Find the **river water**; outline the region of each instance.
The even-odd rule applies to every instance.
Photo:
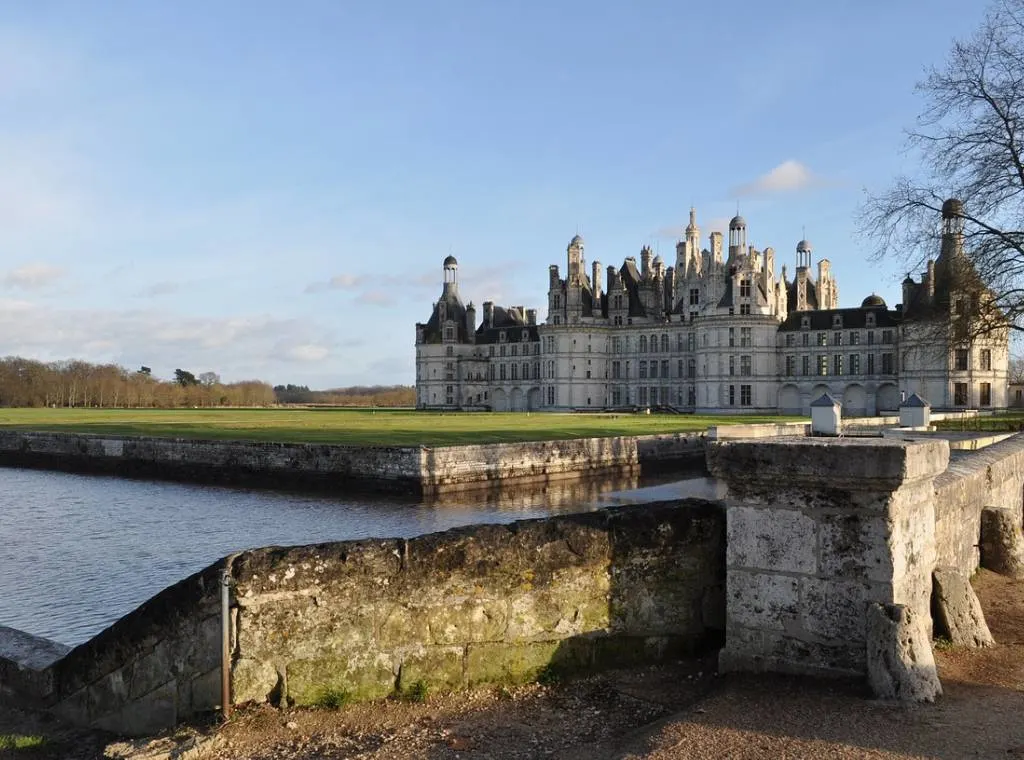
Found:
[[[161,590],[235,550],[272,545],[293,545],[372,537],[408,537],[474,523],[498,523],[609,506],[691,496],[720,498],[721,485],[703,475],[668,482],[609,479],[565,484],[543,490],[511,490],[496,494],[455,496],[434,504],[361,496],[344,497],[233,489],[0,467],[0,624],[71,645],[82,643]]]

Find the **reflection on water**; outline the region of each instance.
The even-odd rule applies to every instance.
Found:
[[[372,537],[408,537],[474,523],[496,523],[610,506],[688,497],[720,498],[720,484],[700,474],[685,480],[639,480],[634,476],[557,482],[541,488],[510,488],[450,495],[427,504],[365,496],[329,496],[232,489],[5,468],[0,470],[0,624],[73,645],[83,642],[162,589],[234,551],[269,545],[292,545]]]

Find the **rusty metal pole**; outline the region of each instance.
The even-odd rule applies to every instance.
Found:
[[[222,573],[221,584],[222,649],[221,656],[222,680],[221,690],[222,712],[225,720],[230,719],[231,709],[230,680],[231,672],[231,660],[230,642],[231,634],[230,611],[230,571],[227,567]]]

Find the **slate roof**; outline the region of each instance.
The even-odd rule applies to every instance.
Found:
[[[881,307],[871,307],[869,308],[846,308],[827,310],[811,310],[790,312],[785,320],[779,328],[779,332],[798,331],[802,330],[802,322],[804,317],[810,317],[809,330],[856,329],[866,327],[866,316],[870,313],[875,314],[875,327],[898,327],[898,312]],[[842,317],[842,328],[834,328],[833,318],[837,313]]]
[[[429,344],[442,343],[442,327],[440,317],[441,303],[445,304],[447,319],[455,321],[457,342],[468,342],[468,331],[466,323],[466,309],[463,304],[456,288],[446,286],[429,319],[424,325],[423,336],[423,342]]]

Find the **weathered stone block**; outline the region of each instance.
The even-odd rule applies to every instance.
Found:
[[[937,567],[933,573],[932,605],[935,631],[935,635],[947,637],[953,644],[970,647],[987,647],[995,643],[987,625],[980,603],[971,586],[969,579],[955,568],[945,567]]]
[[[177,691],[177,682],[171,681],[143,696],[126,704],[119,711],[102,715],[93,722],[94,727],[130,736],[144,736],[153,734],[166,727],[175,725],[178,718],[176,703]]]
[[[381,604],[379,608],[381,621],[377,639],[380,647],[384,649],[407,645],[411,642],[425,642],[431,640],[430,627],[426,610],[421,606],[414,606],[410,604]]]
[[[745,627],[775,630],[784,630],[800,621],[799,580],[790,577],[756,573],[739,570],[731,570],[727,579],[727,613],[729,625],[735,623]]]
[[[125,682],[123,670],[119,669],[103,677],[88,688],[90,716],[94,718],[117,712],[130,698],[128,686]],[[168,681],[171,676],[167,673]]]
[[[844,581],[833,579],[806,578],[800,580],[801,614],[801,623],[804,630],[817,637],[854,642],[863,642],[865,633],[863,608],[865,602],[869,597],[870,589],[866,584],[853,581]]]
[[[602,570],[595,574],[590,588],[582,588],[583,583],[568,587],[545,588],[513,597],[510,604],[511,614],[505,636],[506,640],[526,640],[540,637],[544,638],[563,637],[606,628],[609,624],[608,582],[606,573]]]
[[[779,631],[759,630],[730,625],[726,645],[719,654],[719,672],[771,672],[823,676],[847,676],[863,674],[865,666],[864,645],[848,645],[843,642],[828,643],[812,640],[805,636],[793,635]]]
[[[222,684],[220,667],[193,678],[190,684],[189,700],[186,704],[182,699],[180,684],[179,689],[178,710],[180,715],[186,713],[191,714],[211,711],[221,706],[221,694]]]
[[[286,668],[286,681],[289,700],[298,705],[317,705],[329,689],[344,692],[353,700],[371,700],[386,697],[394,691],[396,679],[389,656],[367,653],[360,660],[348,659],[322,658],[289,662]]]
[[[496,644],[474,644],[469,646],[466,662],[466,678],[469,685],[486,683],[503,684],[519,684],[534,681],[542,669],[552,664],[561,648],[571,646],[562,641],[547,641],[549,642]]]
[[[816,525],[814,519],[794,510],[756,508],[731,505],[727,511],[727,563],[730,568],[746,568],[810,574],[816,573],[816,552],[817,544]]]
[[[460,601],[451,600],[447,605],[429,608],[423,612],[427,618],[430,635],[428,641],[437,644],[463,644],[476,641],[499,641],[503,639],[508,622],[508,609],[505,600],[469,599]]]
[[[925,620],[912,610],[902,605],[868,603],[867,608],[867,638],[866,659],[869,684],[878,698],[903,701],[931,702],[942,693]]]
[[[431,689],[449,691],[461,688],[464,684],[464,669],[465,651],[463,647],[424,647],[418,651],[409,653],[402,657],[398,687],[400,691],[405,691],[418,682],[422,682]]]
[[[1024,578],[1024,540],[1018,511],[1006,508],[987,507],[982,510],[980,529],[981,535],[980,546],[982,566],[997,573],[1015,578]]]
[[[893,561],[888,546],[890,527],[884,515],[848,513],[844,514],[824,514],[819,517],[819,547],[818,572],[820,576],[829,577],[863,578],[874,582],[891,582],[893,571]]]
[[[232,665],[231,680],[231,696],[233,704],[239,704],[252,701],[258,703],[268,702],[279,683],[280,677],[273,664],[264,660],[258,660],[247,658],[241,658]]]

